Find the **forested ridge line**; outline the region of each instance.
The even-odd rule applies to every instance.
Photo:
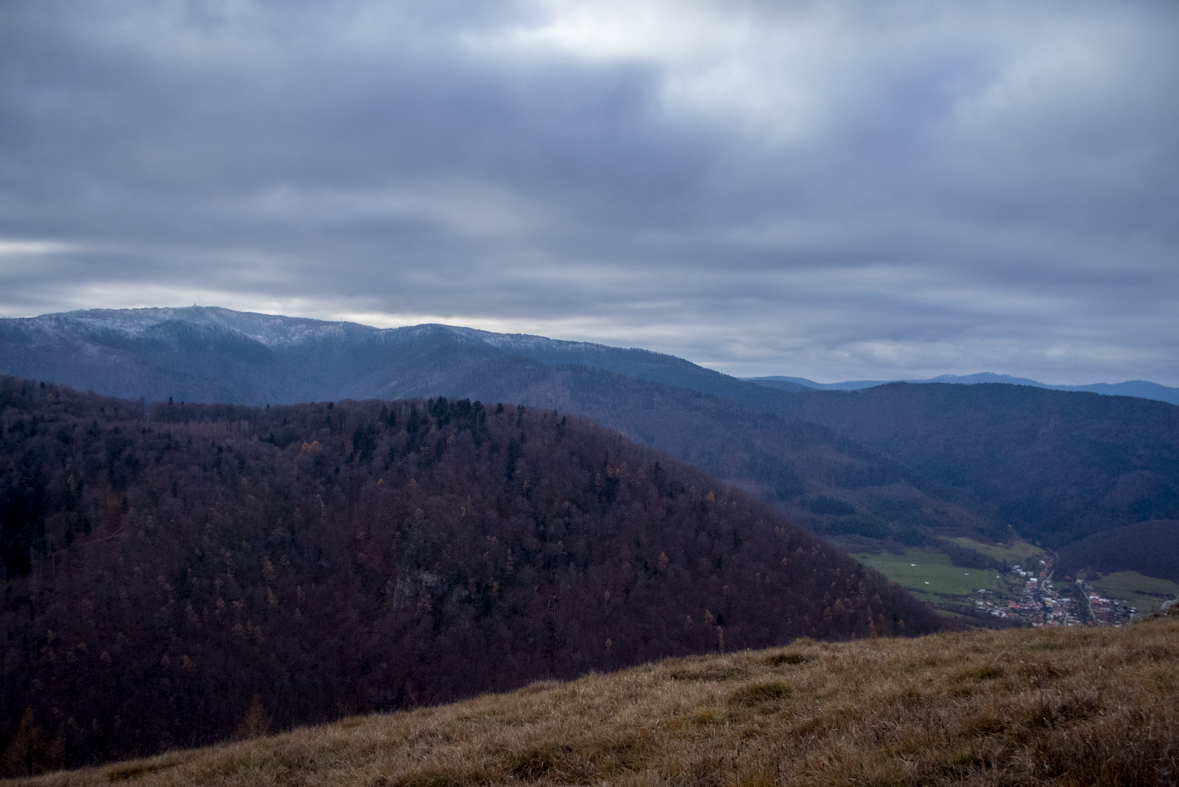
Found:
[[[368,711],[409,707],[684,654],[781,644],[800,636],[831,638],[926,632],[939,626],[932,612],[896,587],[748,496],[582,419],[549,411],[448,399],[323,403],[264,408],[124,401],[13,378],[0,378],[0,549],[5,577],[0,632],[3,661],[0,748],[11,773],[143,754]]]

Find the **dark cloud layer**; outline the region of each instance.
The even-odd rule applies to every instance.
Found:
[[[1179,6],[1140,1],[719,3],[667,2],[270,2],[255,0],[125,2],[13,0],[0,6],[0,312],[13,316],[84,307],[201,304],[391,324],[432,320],[663,349],[737,374],[792,374],[820,379],[910,377],[988,369],[1064,384],[1139,377],[1179,385],[1179,54]]]

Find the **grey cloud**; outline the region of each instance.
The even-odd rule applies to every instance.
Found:
[[[821,379],[992,370],[1068,384],[1142,376],[1177,385],[1179,96],[1178,13],[1171,4],[1070,2],[666,4],[636,6],[659,22],[632,46],[625,7],[605,5],[579,18],[577,4],[172,2],[76,3],[15,1],[0,7],[0,307],[11,315],[86,306],[182,304],[192,292],[237,308],[294,308],[307,315],[380,314],[572,331],[567,337],[649,345],[738,373],[784,373]],[[76,250],[51,254],[5,253],[3,240],[74,242]],[[608,35],[547,25],[584,19],[619,23]]]

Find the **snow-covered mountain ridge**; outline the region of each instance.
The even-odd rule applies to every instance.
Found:
[[[523,361],[548,367],[571,365],[588,366],[646,380],[722,395],[762,388],[666,354],[522,334],[502,334],[456,326],[428,324],[383,329],[356,323],[241,312],[220,307],[193,307],[79,311],[0,321],[0,373],[47,380],[118,396],[253,404],[355,398],[390,398],[414,395],[422,388],[437,394],[480,365],[495,362],[522,369]]]
[[[824,384],[796,377],[733,378],[673,356],[646,350],[555,339],[530,334],[503,334],[459,326],[428,324],[383,329],[352,322],[282,316],[196,306],[179,308],[95,309],[0,320],[0,372],[49,379],[119,395],[131,394],[130,381],[155,380],[144,395],[178,395],[207,400],[210,395],[251,402],[287,399],[296,392],[331,398],[392,395],[406,362],[419,365],[432,352],[435,361],[463,346],[468,354],[504,354],[550,366],[570,364],[593,367],[662,384],[670,384],[749,403],[751,385],[793,392],[808,390],[859,390],[896,381],[871,380]],[[1029,379],[983,373],[965,376],[945,375],[910,383],[1000,383],[1153,399],[1179,405],[1179,390],[1144,381],[1076,386],[1050,386]],[[243,367],[230,383],[220,364],[236,364]],[[305,380],[319,370],[320,384],[308,386]],[[206,381],[204,385],[191,386],[193,376]],[[345,380],[350,377],[368,382],[352,385]],[[101,368],[92,373],[84,371],[87,364]],[[242,376],[258,378],[246,384]]]
[[[527,334],[501,334],[475,329],[434,323],[383,329],[347,321],[333,321],[236,311],[218,307],[193,306],[176,308],[98,309],[49,314],[28,318],[16,318],[5,321],[32,332],[48,334],[116,334],[129,338],[155,338],[168,326],[182,324],[198,331],[235,333],[270,348],[289,347],[311,342],[345,338],[398,339],[434,334],[449,334],[507,351],[527,349],[573,349],[598,352],[618,349],[599,344],[558,340]]]

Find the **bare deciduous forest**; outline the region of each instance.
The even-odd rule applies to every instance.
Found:
[[[679,655],[784,644],[797,637],[831,638],[926,633],[939,626],[930,609],[748,496],[582,419],[544,410],[446,400],[322,403],[266,408],[131,402],[5,377],[0,382],[0,555],[3,561],[1,750],[12,775],[144,754],[372,711],[417,706]]]

